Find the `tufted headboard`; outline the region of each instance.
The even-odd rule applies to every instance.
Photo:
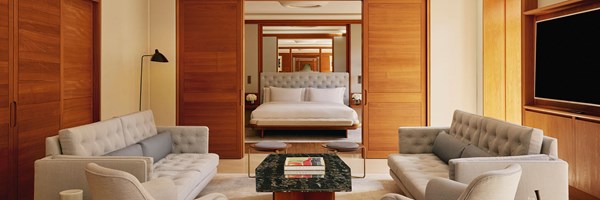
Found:
[[[269,87],[269,86],[287,88],[306,88],[310,87],[321,88],[328,88],[345,87],[346,89],[344,96],[344,103],[348,105],[349,103],[349,95],[350,91],[349,84],[349,74],[346,72],[331,72],[326,73],[310,72],[286,72],[282,73],[272,72],[262,72],[261,75],[260,84],[260,88]]]

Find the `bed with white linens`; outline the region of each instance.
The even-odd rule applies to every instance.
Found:
[[[355,129],[361,126],[358,115],[355,110],[349,107],[348,73],[328,73],[295,72],[291,73],[261,73],[261,97],[262,104],[251,113],[250,126],[259,131],[262,138],[264,130],[342,130]]]

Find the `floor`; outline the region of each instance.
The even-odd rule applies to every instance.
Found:
[[[362,129],[360,128],[353,130],[348,130],[348,137],[346,137],[346,131],[336,131],[318,130],[308,131],[298,130],[292,131],[288,130],[284,131],[266,131],[264,136],[262,139],[256,132],[256,131],[250,128],[246,129],[245,143],[254,143],[262,141],[283,141],[295,143],[305,143],[309,142],[313,143],[330,142],[334,141],[339,142],[356,142],[358,143],[362,141]]]

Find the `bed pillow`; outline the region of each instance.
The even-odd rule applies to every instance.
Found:
[[[346,89],[345,87],[339,87],[337,88],[308,88],[307,97],[308,95],[308,101],[315,102],[326,102],[344,104],[344,93]]]
[[[269,102],[302,102],[304,98],[305,89],[303,88],[285,88],[271,87],[269,88],[270,98]]]
[[[264,103],[270,102],[270,88],[268,87],[264,87],[263,90],[263,95],[261,99],[263,104]]]

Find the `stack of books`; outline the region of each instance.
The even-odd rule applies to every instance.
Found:
[[[284,174],[286,178],[324,178],[325,172],[325,163],[323,157],[287,157],[285,161],[284,168]]]

